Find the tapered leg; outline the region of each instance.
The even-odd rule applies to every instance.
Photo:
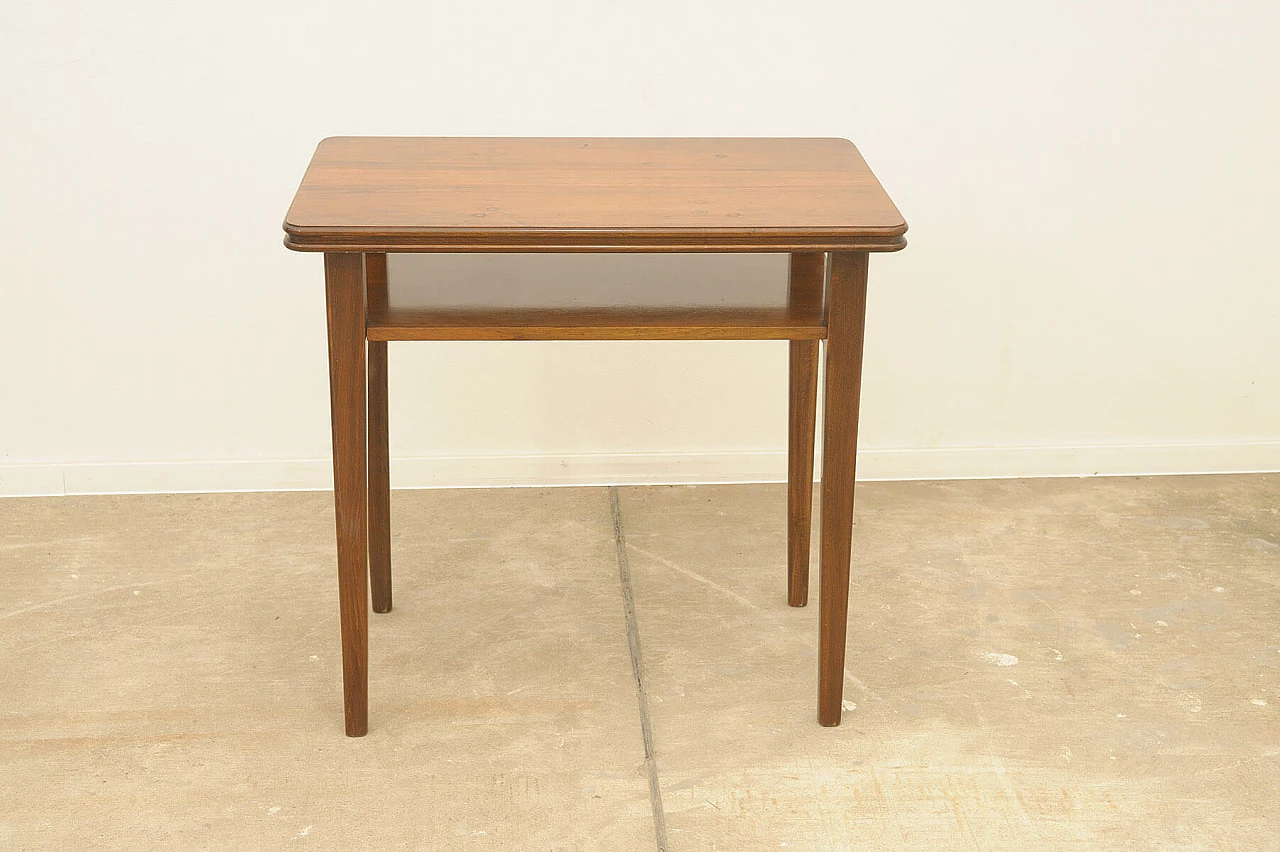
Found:
[[[368,600],[367,571],[368,537],[366,462],[365,288],[363,255],[359,253],[326,253],[325,260],[338,569],[344,688],[345,726],[347,736],[363,736],[367,731],[367,636]]]
[[[828,294],[828,336],[826,360],[820,551],[819,722],[825,726],[839,725],[841,716],[848,601],[858,418],[865,319],[868,255],[864,252],[833,252]]]
[[[373,610],[382,614],[392,609],[389,460],[387,343],[383,341],[368,341],[368,458],[369,570]],[[365,271],[370,304],[379,299],[385,302],[386,278],[386,254],[370,253],[365,255]]]
[[[788,488],[788,603],[795,608],[805,606],[808,601],[811,522],[819,340],[792,340],[790,344]]]
[[[791,340],[789,357],[788,480],[788,604],[796,607],[805,606],[808,599],[813,471],[819,350],[819,340]],[[791,254],[789,302],[809,301],[821,306],[825,274],[825,254],[820,252]]]
[[[368,430],[369,569],[371,593],[374,612],[387,613],[392,609],[392,595],[390,537],[389,435],[388,424],[387,375],[387,343],[383,341],[368,341]]]

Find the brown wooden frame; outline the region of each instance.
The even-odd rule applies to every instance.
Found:
[[[826,340],[821,494],[818,721],[824,726],[839,725],[842,703],[858,421],[867,289],[868,252],[900,249],[906,225],[851,144],[841,140],[390,140],[353,138],[323,142],[285,222],[289,248],[324,252],[325,264],[346,733],[361,737],[368,729],[368,592],[378,613],[392,606],[387,378],[387,340],[653,339],[789,339],[788,596],[792,607],[807,603],[816,410],[821,341]],[[496,304],[464,313],[430,307],[397,308],[390,296],[387,251],[741,251],[790,253],[789,282],[784,305],[725,308],[699,303],[655,310],[617,304],[583,310],[535,311]],[[438,181],[474,190],[430,197],[456,200],[464,206],[453,212],[386,192],[386,184],[432,189]],[[516,164],[477,170],[457,158],[466,151],[515,156]],[[656,193],[648,184],[654,164],[680,176],[682,184]],[[601,170],[619,185],[621,200],[590,195]],[[561,199],[525,194],[526,179],[562,187]],[[738,205],[713,225],[698,220],[721,201]],[[478,224],[466,218],[499,209],[505,221]],[[511,202],[503,207],[466,208],[500,196]],[[750,166],[731,173],[719,160],[736,158]],[[572,222],[557,221],[565,207]],[[459,215],[469,224],[449,225]]]

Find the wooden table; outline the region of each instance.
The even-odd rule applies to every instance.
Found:
[[[813,454],[820,340],[826,340],[824,443],[821,492],[819,722],[836,726],[841,714],[868,252],[901,250],[907,225],[854,146],[844,139],[594,139],[337,137],[321,141],[283,224],[289,249],[325,253],[325,264],[346,733],[358,737],[367,732],[367,618],[370,582],[375,612],[391,608],[386,342],[391,340],[784,339],[790,341],[788,540],[788,601],[795,607],[807,603]],[[594,281],[588,298],[553,287],[483,286],[483,281],[388,274],[387,254],[413,252],[789,253],[789,272],[780,286],[707,274],[706,264],[668,264],[662,280]]]

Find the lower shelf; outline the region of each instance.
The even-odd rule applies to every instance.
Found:
[[[367,337],[376,340],[818,339],[826,337],[821,279],[789,281],[787,254],[407,254],[388,256],[387,285],[370,280]]]

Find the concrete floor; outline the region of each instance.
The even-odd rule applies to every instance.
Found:
[[[866,484],[858,488],[844,725],[826,730],[815,724],[817,607],[786,607],[782,486],[621,488],[617,493],[630,587],[622,586],[609,489],[396,492],[393,503],[396,610],[371,617],[371,725],[367,739],[343,737],[332,511],[327,493],[13,499],[0,501],[0,850],[175,849],[681,850],[998,849],[1280,849],[1280,475],[1251,476]],[[623,600],[633,596],[645,699],[638,700]],[[647,726],[656,760],[644,757]]]

